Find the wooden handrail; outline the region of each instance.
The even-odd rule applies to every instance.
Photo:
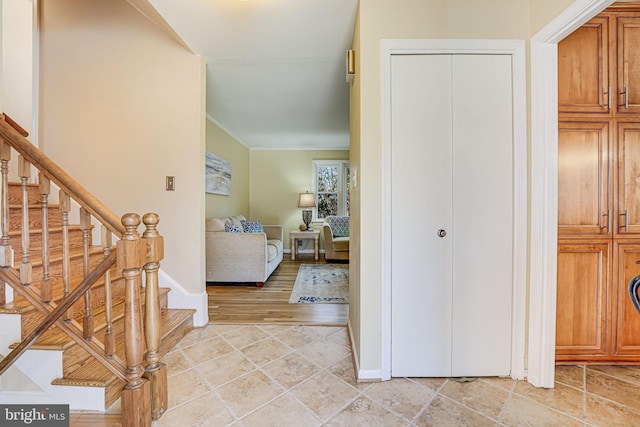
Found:
[[[3,119],[5,121],[13,128],[24,137],[28,137],[29,133],[16,122],[9,116],[6,113],[2,113]]]
[[[71,294],[52,310],[42,322],[8,354],[5,358],[0,361],[0,376],[39,338],[52,326],[56,323],[59,318],[86,292],[90,289],[92,285],[98,281],[111,266],[115,264],[115,252],[102,261],[74,290]]]
[[[27,140],[6,121],[0,119],[0,137],[52,181],[63,190],[88,211],[111,231],[120,237],[124,234],[125,230],[124,226],[120,223],[120,218],[68,174],[52,160]]]

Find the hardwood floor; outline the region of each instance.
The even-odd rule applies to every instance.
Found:
[[[327,263],[324,259],[315,262],[312,256],[307,256],[291,261],[289,254],[285,254],[285,258],[265,284],[263,288],[259,288],[252,284],[240,285],[231,284],[217,285],[207,285],[207,289],[209,301],[209,324],[265,324],[328,325],[346,325],[348,316],[348,304],[289,304],[288,302],[297,274],[300,264]]]

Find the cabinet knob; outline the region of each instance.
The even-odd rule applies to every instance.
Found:
[[[441,238],[445,237],[447,233],[446,232],[444,229],[439,229],[437,233],[438,237],[442,237]]]

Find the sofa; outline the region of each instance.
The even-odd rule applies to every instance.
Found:
[[[325,252],[325,259],[328,261],[336,261],[349,260],[349,247],[350,221],[348,216],[327,216],[323,224],[323,229]]]
[[[242,283],[255,282],[256,286],[261,287],[271,274],[279,265],[283,259],[283,230],[281,225],[263,225],[256,221],[247,221],[244,216],[238,215],[224,218],[207,218],[206,223],[206,282],[238,282]]]

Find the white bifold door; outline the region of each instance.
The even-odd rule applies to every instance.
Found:
[[[512,67],[510,55],[474,54],[391,55],[391,306],[391,373],[393,377],[504,376],[511,372],[513,253],[513,168]]]

